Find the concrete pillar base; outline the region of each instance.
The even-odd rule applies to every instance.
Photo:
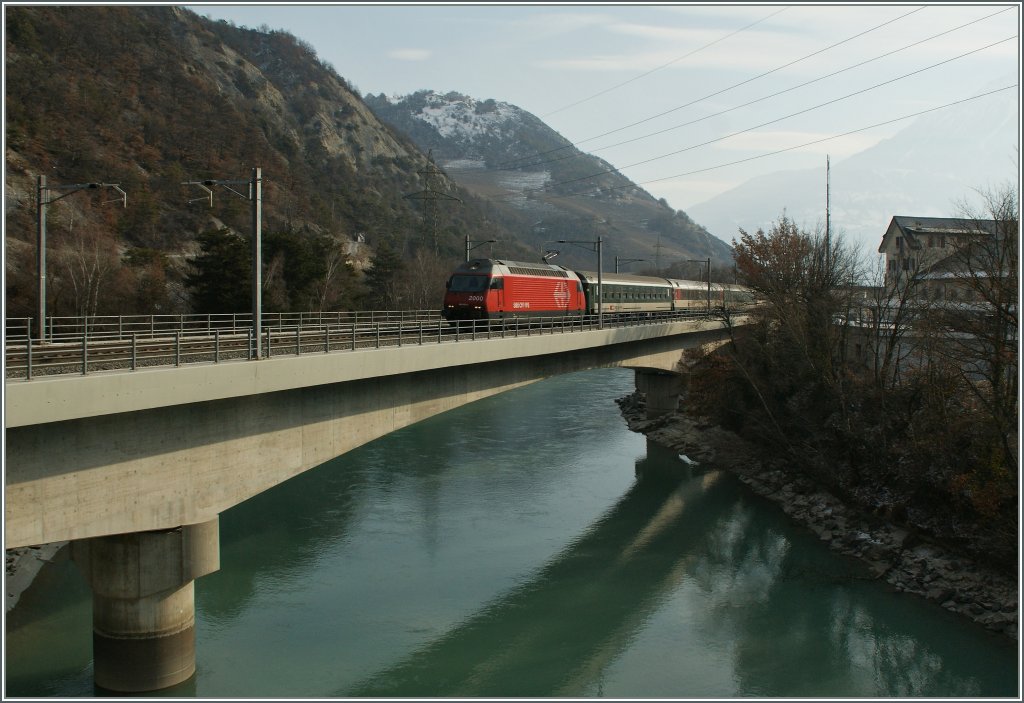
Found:
[[[93,647],[95,684],[100,688],[121,692],[141,692],[166,688],[188,680],[195,673],[194,581],[180,588],[133,601],[110,599],[95,595],[93,600],[94,616]],[[148,628],[142,623],[152,623],[160,631],[152,632],[139,632]]]
[[[128,693],[159,690],[187,681],[195,673],[194,579],[219,569],[218,519],[205,523],[166,530],[107,536],[78,541],[72,543],[72,554],[93,590],[93,633],[94,679],[97,687],[115,692]]]
[[[638,391],[645,393],[646,399],[647,419],[653,419],[674,411],[678,410],[679,397],[682,387],[682,380],[679,374],[668,372],[643,369],[635,369],[635,384]]]

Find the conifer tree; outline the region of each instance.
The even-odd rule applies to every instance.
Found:
[[[186,278],[186,286],[191,293],[194,312],[204,314],[246,312],[251,309],[251,270],[249,246],[245,239],[225,228],[202,232],[198,238],[202,253],[191,260],[194,270]]]
[[[405,287],[402,282],[407,274],[405,264],[398,253],[386,239],[379,244],[372,258],[372,265],[366,272],[365,282],[366,288],[366,304],[369,309],[382,310],[397,310],[402,309]]]

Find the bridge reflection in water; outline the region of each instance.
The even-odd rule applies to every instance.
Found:
[[[666,593],[675,589],[687,570],[691,543],[705,540],[707,527],[725,516],[735,497],[731,490],[720,490],[717,471],[697,477],[671,451],[649,443],[647,456],[636,461],[637,481],[612,509],[538,573],[536,577],[498,599],[442,637],[353,688],[335,692],[337,696],[407,697],[424,696],[461,697],[516,696],[534,697],[576,695],[625,648]],[[668,548],[681,556],[675,562],[661,557]]]
[[[560,377],[434,418],[292,479],[226,513],[221,525],[222,569],[201,579],[197,588],[197,638],[202,654],[195,679],[162,692],[167,696],[246,697],[621,696],[669,697],[776,696],[1007,696],[1016,691],[1016,650],[932,607],[859,578],[859,567],[830,553],[815,537],[792,529],[781,512],[746,494],[734,477],[689,468],[673,453],[651,444],[641,460],[643,439],[627,430],[612,401],[633,388],[631,372],[595,370],[574,378]],[[79,573],[65,560],[45,570],[39,587],[51,581],[50,595],[30,592],[8,620],[5,680],[9,696],[85,696],[93,694],[88,631],[90,595]],[[558,441],[523,444],[521,437],[555,437]]]

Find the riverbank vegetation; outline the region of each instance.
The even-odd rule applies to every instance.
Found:
[[[855,254],[843,241],[805,232],[784,216],[766,232],[741,233],[734,245],[738,279],[758,292],[764,302],[751,326],[736,327],[732,343],[701,361],[703,371],[692,376],[687,409],[737,433],[783,461],[786,470],[808,477],[851,503],[1008,572],[1016,571],[1018,539],[1018,319],[1018,217],[1013,189],[987,194],[988,212],[981,216],[964,211],[964,229],[986,233],[964,237],[942,268],[942,275],[960,291],[956,298],[937,299],[927,288],[937,269],[924,266],[866,287]]]

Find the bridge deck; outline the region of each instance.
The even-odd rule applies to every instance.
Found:
[[[720,321],[696,320],[566,333],[486,339],[234,362],[13,381],[6,382],[6,547],[13,547],[103,535],[169,528],[206,522],[232,506],[291,477],[383,435],[452,408],[561,373],[610,366],[659,369],[675,369],[684,349],[715,342],[728,333]]]

